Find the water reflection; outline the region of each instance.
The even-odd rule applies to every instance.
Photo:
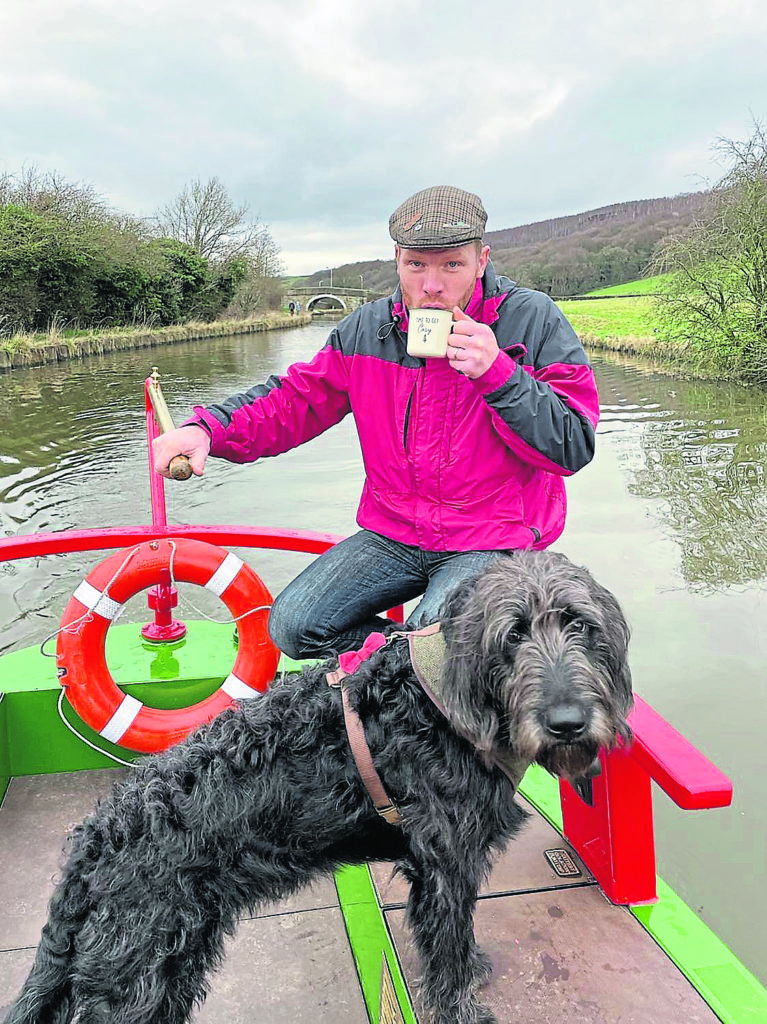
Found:
[[[700,590],[753,583],[767,577],[767,494],[765,487],[767,460],[767,412],[762,392],[726,384],[679,380],[607,356],[594,358],[603,406],[602,432],[626,434],[626,444],[618,444],[619,459],[629,474],[629,493],[652,500],[651,510],[681,549],[681,571],[689,587]]]
[[[180,345],[160,351],[115,353],[81,362],[16,371],[0,376],[0,530],[6,534],[148,521],[148,494],[141,382],[155,360],[174,370],[163,375],[171,409],[179,420],[194,403],[206,404],[285,368],[292,360],[309,358],[325,338],[326,326],[316,324],[306,329]],[[767,577],[767,496],[765,485],[767,458],[767,411],[761,392],[723,384],[679,380],[613,355],[594,356],[602,403],[601,435],[614,451],[631,494],[648,500],[648,511],[680,547],[683,578],[692,589],[747,585]],[[255,521],[340,530],[351,527],[358,490],[359,460],[351,424],[281,458],[276,471],[268,459],[256,467],[218,467],[204,482],[183,492],[184,505],[175,521],[221,521],[221,493],[226,492],[226,508],[242,522]],[[38,614],[56,591],[56,563],[49,560],[34,572],[38,600],[11,612],[12,617]],[[255,474],[260,474],[260,513],[252,510],[252,491],[258,486]],[[309,503],[305,523],[285,518]],[[19,568],[7,564],[0,570],[7,581],[17,577]],[[340,502],[345,507],[343,524],[335,513]],[[274,480],[274,492],[262,485]]]

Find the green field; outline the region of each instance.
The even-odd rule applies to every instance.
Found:
[[[597,296],[651,294],[663,293],[671,277],[671,274],[663,274],[592,291],[586,294]]]
[[[598,338],[618,337],[649,337],[653,335],[653,315],[654,303],[650,296],[638,298],[612,299],[601,301],[568,300],[556,303],[581,337],[588,335]]]
[[[653,339],[655,325],[653,321],[654,304],[653,295],[663,290],[667,275],[662,275],[598,290],[588,294],[596,296],[606,296],[603,302],[596,299],[586,299],[560,300],[557,304],[583,341],[595,343],[609,339],[642,339],[647,343]],[[641,297],[611,297],[607,296],[637,296]]]

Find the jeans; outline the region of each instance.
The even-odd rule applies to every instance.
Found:
[[[398,542],[369,531],[363,530],[338,543],[320,556],[281,592],[275,600],[269,617],[269,632],[279,648],[292,658],[320,657],[359,649],[369,634],[391,624],[381,613],[390,608],[423,595],[421,600],[407,620],[409,626],[420,627],[439,620],[445,596],[456,584],[473,575],[498,555],[498,551],[432,552]]]

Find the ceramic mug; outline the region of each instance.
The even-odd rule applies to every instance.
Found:
[[[453,316],[450,310],[435,308],[417,308],[408,310],[409,318],[407,340],[407,351],[410,355],[422,358],[429,357],[446,357],[448,340],[452,328]]]

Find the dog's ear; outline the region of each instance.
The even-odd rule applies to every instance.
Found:
[[[480,752],[489,753],[496,748],[500,723],[498,713],[489,699],[487,673],[487,663],[483,664],[480,645],[459,644],[451,647],[444,664],[442,681],[444,702],[451,722],[457,731],[471,740]]]
[[[602,616],[604,625],[603,632],[602,653],[607,670],[613,682],[613,691],[620,712],[625,718],[633,704],[632,680],[628,660],[628,647],[630,636],[630,630],[620,605],[612,593],[601,585],[595,584],[594,594]],[[628,740],[630,734],[623,737]]]
[[[452,591],[446,603],[441,621],[443,633],[447,642],[447,653],[443,667],[442,680],[443,697],[450,719],[456,730],[469,737],[478,750],[488,753],[495,748],[500,725],[499,716],[491,696],[491,682],[488,676],[488,660],[485,639],[485,603],[476,599],[477,577],[463,581]]]

